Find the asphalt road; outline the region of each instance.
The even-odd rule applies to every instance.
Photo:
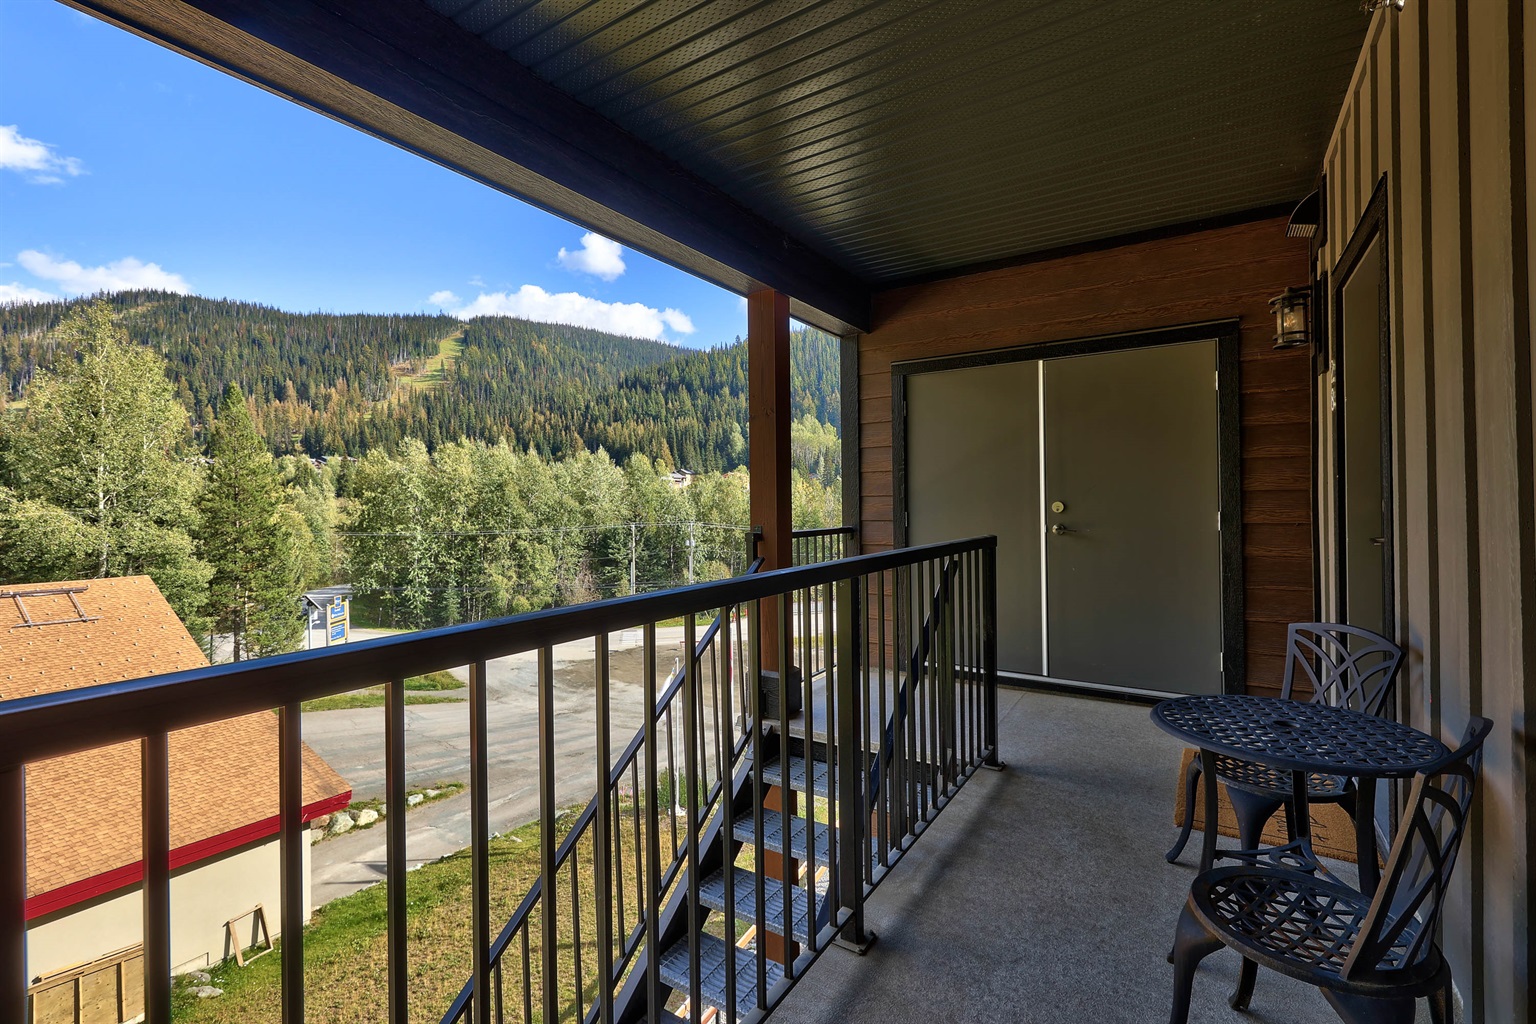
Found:
[[[504,832],[538,818],[536,655],[526,654],[488,663],[488,767],[490,831]],[[556,647],[554,701],[557,805],[584,805],[596,790],[595,664],[592,639]],[[303,723],[304,739],[353,785],[355,799],[382,798],[384,785],[383,708],[307,713]],[[408,788],[426,788],[440,782],[468,779],[468,708],[466,703],[408,706],[406,728]],[[312,847],[312,897],[315,907],[381,880],[385,870],[383,822],[371,828],[328,839]],[[470,845],[468,792],[408,811],[407,857],[414,864],[431,861]],[[642,654],[639,631],[611,638],[611,743],[616,756],[643,725]],[[664,681],[682,655],[682,628],[658,629],[657,676]],[[467,680],[467,669],[454,672]]]

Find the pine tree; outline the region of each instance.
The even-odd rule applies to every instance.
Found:
[[[215,569],[208,588],[208,611],[218,632],[230,635],[234,661],[294,650],[304,629],[299,607],[301,589],[300,539],[294,536],[296,517],[286,501],[276,465],[254,425],[247,403],[238,385],[228,385],[210,434],[208,481],[199,501],[201,553]]]
[[[55,344],[80,356],[39,374],[28,390],[29,411],[8,440],[9,500],[0,502],[0,573],[8,583],[149,574],[190,631],[201,632],[200,610],[210,567],[195,557],[188,530],[194,519],[195,468],[183,458],[189,420],[156,352],[131,344],[103,301],[71,308],[52,337]]]

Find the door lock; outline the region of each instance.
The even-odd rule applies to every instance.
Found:
[[[1060,523],[1057,523],[1052,525],[1050,529],[1051,533],[1060,536],[1074,532],[1076,532]]]

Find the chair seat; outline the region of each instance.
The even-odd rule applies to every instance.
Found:
[[[1190,904],[1208,927],[1229,937],[1229,944],[1249,958],[1292,977],[1329,988],[1355,990],[1389,983],[1398,991],[1420,985],[1432,986],[1440,969],[1440,958],[1432,943],[1417,963],[1405,963],[1420,928],[1417,921],[1410,922],[1375,970],[1346,981],[1343,977],[1344,964],[1363,926],[1371,899],[1344,884],[1294,871],[1243,866],[1217,869],[1198,876],[1191,888]]]
[[[1216,771],[1219,779],[1225,784],[1263,795],[1273,794],[1277,799],[1288,799],[1292,791],[1291,773],[1270,766],[1225,755],[1216,755]],[[1337,801],[1346,794],[1350,781],[1347,777],[1320,773],[1309,773],[1307,779],[1308,800],[1312,802]]]

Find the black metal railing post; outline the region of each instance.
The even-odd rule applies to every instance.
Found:
[[[143,966],[144,1018],[146,1024],[170,1024],[171,1016],[171,909],[170,905],[169,738],[167,732],[159,731],[141,739],[141,808],[143,875]]]
[[[599,804],[594,822],[593,870],[596,899],[598,962],[597,1019],[600,1024],[610,1024],[613,1019],[613,901],[607,897],[613,885],[615,874],[611,858],[613,842],[614,806],[607,797],[612,771],[609,636],[604,633],[595,638],[596,732],[596,760]],[[622,880],[622,851],[616,859],[619,863],[617,875]],[[622,909],[622,888],[618,895]]]
[[[860,772],[866,742],[864,726],[867,713],[862,703],[862,613],[858,601],[859,587],[853,579],[836,583],[835,609],[836,623],[836,664],[835,668],[836,716],[836,749],[841,770],[836,780],[838,886],[843,908],[851,915],[842,937],[863,952],[873,939],[864,929],[864,877],[867,866],[864,837],[868,824],[864,773]]]
[[[539,648],[537,668],[538,780],[540,816],[540,875],[542,912],[540,981],[542,990],[543,1021],[559,1021],[557,878],[557,846],[555,827],[557,810],[555,789],[556,739],[554,715],[554,663],[552,646],[544,645]]]
[[[996,539],[991,537],[983,550],[982,593],[983,612],[982,616],[983,676],[985,714],[984,719],[984,741],[987,751],[985,761],[986,768],[1001,769],[1004,765],[999,756],[998,745],[997,642],[997,576]]]
[[[23,1021],[27,1019],[27,975],[25,909],[27,881],[26,856],[25,766],[17,764],[0,768],[0,1019]]]
[[[386,885],[387,1008],[389,1024],[408,1024],[409,1012],[407,949],[407,848],[406,815],[407,807],[405,747],[405,697],[404,676],[396,675],[386,686],[385,747],[386,855],[385,859]]]
[[[303,762],[302,755],[301,704],[291,703],[279,709],[280,916],[281,938],[281,1017],[283,1024],[304,1024],[303,932],[306,897],[304,870],[307,848],[302,818]]]
[[[470,1019],[476,1024],[491,1024],[490,899],[489,846],[488,727],[487,663],[481,659],[472,664],[469,683],[469,772],[471,843],[471,922],[473,999]],[[550,828],[550,820],[544,819],[544,828]]]

